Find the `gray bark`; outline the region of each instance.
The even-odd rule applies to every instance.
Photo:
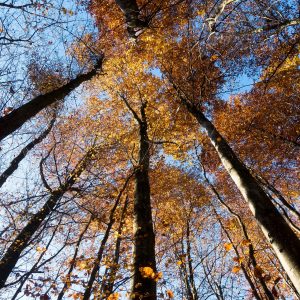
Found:
[[[180,94],[179,97],[190,113],[196,118],[199,123],[206,131],[210,140],[216,151],[223,165],[240,191],[243,197],[249,205],[250,209],[267,239],[271,245],[284,269],[298,291],[300,291],[300,240],[289,226],[260,185],[251,174],[245,165],[239,159],[229,145],[226,140],[222,137],[214,126],[197,107],[189,102],[185,97]]]
[[[95,76],[102,65],[103,57],[101,57],[91,71],[85,74],[78,75],[76,78],[71,80],[66,84],[52,91],[45,94],[40,95],[36,97],[27,103],[18,108],[14,110],[10,113],[0,118],[0,141],[13,132],[22,126],[25,122],[29,120],[36,115],[43,109],[60,100],[62,100],[68,95],[82,83],[89,80]]]

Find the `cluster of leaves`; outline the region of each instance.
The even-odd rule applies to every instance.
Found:
[[[101,299],[116,300],[128,296],[137,299],[132,290],[140,286],[130,287],[130,279],[134,270],[133,244],[137,247],[135,232],[139,229],[136,222],[137,183],[134,179],[145,166],[141,161],[141,127],[146,125],[150,164],[148,169],[151,195],[151,211],[154,234],[156,266],[144,265],[138,268],[141,277],[157,284],[157,294],[148,299],[268,299],[299,297],[299,293],[280,263],[236,185],[232,181],[209,136],[190,112],[189,107],[201,111],[227,141],[295,233],[299,238],[299,194],[297,190],[300,140],[299,99],[299,22],[296,0],[280,3],[269,0],[255,1],[224,0],[192,1],[128,1],[139,10],[129,12],[122,6],[126,1],[104,1],[92,0],[84,6],[96,20],[97,34],[91,32],[64,42],[66,61],[53,64],[42,64],[36,60],[26,63],[28,77],[23,92],[35,97],[63,88],[71,76],[66,63],[76,61],[78,66],[74,69],[91,70],[99,53],[105,54],[101,72],[97,72],[85,86],[37,115],[30,124],[26,123],[22,130],[32,127],[38,132],[49,123],[49,114],[55,118],[55,124],[44,137],[35,144],[34,152],[26,158],[18,171],[22,178],[20,187],[17,177],[10,176],[3,187],[1,206],[1,253],[4,258],[11,244],[22,250],[8,280],[3,283],[3,299],[17,299],[24,296],[45,299]],[[41,223],[23,241],[18,237],[35,216]],[[73,18],[78,14],[68,4],[55,7],[63,18]],[[44,17],[53,7],[48,3],[33,4],[32,9],[41,11]],[[257,81],[242,93],[238,84],[248,85],[253,78]],[[4,104],[3,114],[9,117],[18,101],[8,110]],[[15,154],[4,148],[3,162]],[[218,136],[215,144],[223,140]],[[241,73],[247,80],[241,80]]]

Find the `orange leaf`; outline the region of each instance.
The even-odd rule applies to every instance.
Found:
[[[170,298],[168,299],[170,299],[174,298],[174,294],[171,290],[167,290],[166,292],[168,297]]]
[[[232,269],[233,274],[234,273],[238,273],[240,271],[241,267],[239,266],[234,266]]]
[[[233,245],[230,243],[226,243],[225,242],[224,247],[226,251],[230,251],[232,249]]]

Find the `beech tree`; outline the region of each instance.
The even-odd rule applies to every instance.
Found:
[[[253,1],[226,0],[190,1],[105,1],[91,0],[84,3],[58,2],[0,3],[0,8],[8,12],[7,19],[0,17],[0,46],[5,50],[0,60],[0,68],[3,75],[2,114],[0,118],[1,155],[0,248],[0,287],[3,298],[78,299],[259,299],[300,298],[300,219],[298,182],[299,150],[299,2],[292,0],[285,3],[271,0]],[[12,32],[12,11],[18,11],[23,15],[19,22],[28,26],[28,32]],[[17,56],[26,44],[30,45],[18,62],[9,59],[9,52]],[[38,27],[28,16],[32,14],[41,22]]]

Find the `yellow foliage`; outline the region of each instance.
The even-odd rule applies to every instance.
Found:
[[[242,240],[241,245],[244,246],[249,246],[251,243],[251,241],[249,240],[244,239],[246,240]]]
[[[106,299],[111,300],[118,300],[119,298],[119,293],[114,293],[112,294]]]
[[[144,278],[149,278],[155,280],[153,281],[157,281],[163,277],[163,276],[162,272],[159,272],[155,273],[153,269],[150,267],[142,267],[139,269],[141,273]]]
[[[36,251],[40,253],[42,253],[46,251],[46,248],[44,247],[37,246]]]
[[[233,274],[234,273],[238,273],[240,271],[241,267],[239,266],[234,266],[232,269]]]
[[[226,243],[225,242],[224,247],[226,251],[230,251],[233,247],[234,246],[230,243]]]
[[[234,257],[233,260],[234,261],[240,264],[243,262],[244,258],[242,257]]]

